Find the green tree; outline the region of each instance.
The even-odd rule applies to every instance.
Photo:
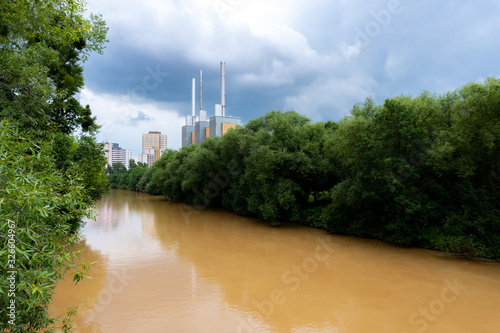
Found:
[[[192,189],[183,190],[182,183],[183,179],[181,174],[179,171],[185,160],[190,154],[193,151],[199,146],[196,145],[191,145],[182,148],[178,151],[167,149],[155,164],[155,166],[161,169],[153,175],[153,181],[157,187],[161,189],[161,193],[167,198],[173,201],[180,202],[192,202],[193,198]]]
[[[429,150],[429,161],[446,194],[443,206],[447,208],[446,218],[430,240],[432,245],[439,249],[451,252],[465,253],[474,256],[500,257],[500,233],[499,195],[500,184],[498,174],[500,157],[500,80],[489,78],[483,83],[474,82],[461,87],[444,99],[445,110],[440,119],[440,131],[436,133],[434,142]]]
[[[78,252],[69,250],[68,246],[78,240],[78,234],[69,235],[73,228],[75,221],[81,221],[82,217],[92,217],[91,205],[87,201],[83,182],[69,168],[66,172],[59,170],[51,154],[51,141],[37,145],[32,145],[33,136],[20,134],[16,127],[4,121],[0,121],[0,206],[0,259],[3,270],[15,273],[3,274],[0,280],[0,301],[2,305],[15,304],[15,319],[7,306],[1,306],[0,313],[1,330],[8,332],[34,332],[54,326],[57,320],[49,315],[48,308],[55,285],[67,270],[73,271],[75,281],[80,281],[88,269],[88,265],[83,261],[83,270],[74,270]],[[7,275],[15,277],[13,281],[7,280]],[[15,289],[11,289],[11,281],[15,285]],[[68,314],[75,312],[70,308]]]
[[[97,142],[94,136],[88,135],[81,135],[76,142],[76,148],[73,157],[73,168],[75,173],[79,173],[84,185],[87,202],[91,203],[95,202],[108,192],[108,180],[105,171],[105,166],[107,161],[103,154],[104,145]]]
[[[14,300],[16,305],[16,317],[13,324],[8,324],[10,312],[3,306],[0,310],[2,331],[15,332],[35,332],[51,328],[57,319],[50,316],[47,309],[55,285],[67,269],[74,267],[75,253],[68,251],[67,246],[79,238],[74,233],[82,223],[82,218],[92,216],[91,206],[107,191],[102,145],[97,144],[94,136],[98,128],[89,106],[82,107],[75,97],[83,86],[83,62],[91,52],[102,52],[107,30],[101,16],[84,17],[84,5],[82,1],[49,0],[45,1],[21,0],[4,0],[0,7],[0,234],[1,245],[0,256],[3,265],[16,273],[15,293],[10,293],[10,285],[6,279],[1,279],[0,296],[2,305]],[[77,270],[74,274],[74,281],[80,281],[84,273]],[[14,224],[15,246],[6,235],[10,235]],[[63,331],[70,329],[67,318],[63,322]],[[12,267],[10,261],[14,254],[16,259]],[[73,308],[67,314],[74,314]]]
[[[137,165],[137,164],[135,160],[133,159],[129,160],[129,162],[128,169],[132,169],[138,166]]]
[[[158,195],[162,193],[160,192],[155,190],[151,185],[151,187],[148,185],[152,184],[152,180],[153,176],[158,170],[158,168],[153,166],[153,167],[149,168],[144,172],[139,181],[136,185],[136,189],[139,191],[148,193],[154,195]]]
[[[178,175],[182,180],[181,187],[188,202],[201,206],[220,207],[222,199],[222,194],[228,182],[227,176],[223,171],[223,164],[220,158],[219,145],[219,138],[213,138],[205,141],[200,146],[196,146],[184,160],[178,171]]]
[[[281,220],[299,221],[301,216],[300,211],[307,206],[310,196],[328,190],[335,177],[333,167],[323,153],[325,138],[327,130],[323,123],[311,124],[309,119],[292,111],[284,112],[273,111],[260,118],[251,121],[241,130],[251,135],[254,141],[250,146],[244,162],[245,170],[240,183],[245,183],[249,191],[246,201],[248,202],[248,211],[276,224]]]
[[[118,188],[120,183],[121,175],[127,172],[127,170],[123,163],[118,162],[114,162],[111,167],[108,165],[106,169],[106,173],[108,174],[108,178],[109,184],[112,188]]]
[[[148,168],[140,166],[135,166],[137,167],[128,170],[126,178],[126,188],[132,190],[137,191],[139,190],[137,186],[139,182],[143,175],[147,172]]]
[[[327,228],[332,232],[377,238],[402,244],[423,246],[473,256],[498,257],[500,224],[498,211],[494,204],[498,187],[494,174],[495,166],[498,162],[500,132],[498,131],[500,115],[499,80],[489,79],[484,83],[472,83],[440,97],[424,93],[414,98],[404,96],[388,99],[381,105],[377,106],[370,100],[353,108],[352,117],[344,119],[329,140],[327,152],[331,158],[341,162],[341,181],[330,190],[332,202],[323,215]]]
[[[82,63],[92,51],[101,53],[105,42],[107,29],[104,22],[100,16],[92,15],[88,19],[83,16],[84,8],[83,1],[48,0],[43,2],[30,0],[17,1],[13,0],[4,0],[0,9],[0,102],[0,117],[8,117],[17,121],[21,127],[43,137],[47,130],[55,128],[59,131],[68,134],[77,129],[85,131],[96,131],[96,126],[89,107],[82,107],[75,97],[83,86],[83,70]]]

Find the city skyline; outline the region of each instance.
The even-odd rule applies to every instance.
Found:
[[[142,135],[142,148],[141,153],[133,156],[133,150],[120,147],[120,143],[112,141],[108,139],[104,143],[103,151],[105,156],[108,161],[108,166],[115,162],[120,162],[128,168],[130,159],[136,162],[146,163],[149,167],[156,161],[167,148],[167,134],[161,134],[161,131],[148,131],[148,133]]]

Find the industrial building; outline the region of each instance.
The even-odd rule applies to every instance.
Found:
[[[235,128],[242,123],[241,122],[240,118],[226,116],[225,91],[225,63],[221,62],[220,66],[221,70],[221,104],[215,104],[215,115],[207,119],[207,111],[202,109],[202,71],[200,71],[200,101],[199,116],[196,116],[195,108],[196,84],[194,77],[192,80],[192,112],[190,116],[186,116],[186,122],[182,129],[182,146],[187,146],[193,144],[200,144],[210,137],[218,137],[223,135],[231,128]]]
[[[194,143],[195,141],[195,128],[194,123],[191,118],[190,116],[186,116],[186,125],[182,127],[182,146],[188,146]]]

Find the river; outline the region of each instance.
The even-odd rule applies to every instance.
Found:
[[[74,286],[69,277],[57,285],[51,310],[54,315],[62,314],[69,305],[78,306],[79,313],[74,320],[74,332],[158,332],[215,333],[228,332],[241,333],[258,332],[301,333],[374,332],[419,333],[500,332],[500,264],[462,260],[434,251],[396,247],[382,242],[328,234],[324,231],[298,226],[271,227],[261,221],[218,210],[199,210],[190,206],[166,202],[163,198],[122,190],[114,190],[97,204],[97,220],[88,222],[82,229],[83,239],[79,246],[84,249],[81,255],[89,262],[94,262],[89,278]]]

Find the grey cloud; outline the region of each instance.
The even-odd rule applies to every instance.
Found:
[[[150,117],[143,112],[139,110],[137,116],[133,117],[130,117],[128,121],[127,122],[128,124],[133,125],[143,122],[154,121],[155,119],[151,117]]]
[[[498,16],[500,4],[485,0],[479,0],[470,5],[452,1],[398,0],[402,10],[385,21],[380,17],[396,0],[289,1],[282,9],[274,2],[260,0],[239,2],[221,18],[210,2],[161,0],[150,0],[145,3],[131,0],[89,0],[95,12],[101,11],[110,26],[110,45],[103,56],[92,57],[86,67],[86,83],[95,91],[125,95],[142,83],[147,65],[154,69],[158,64],[162,71],[170,73],[155,89],[147,91],[143,101],[176,103],[180,115],[190,113],[191,77],[197,78],[200,69],[204,70],[204,108],[211,114],[215,103],[219,102],[218,61],[226,61],[227,106],[232,116],[238,116],[245,120],[257,117],[270,110],[288,108],[310,115],[314,120],[339,120],[355,104],[361,102],[370,95],[380,102],[385,98],[405,94],[417,94],[424,90],[440,93],[481,77],[500,75],[500,64],[495,57],[500,52],[500,45],[493,42],[500,27]],[[373,28],[368,46],[356,45],[356,34]],[[274,21],[266,18],[274,8],[279,15]],[[353,61],[346,61],[341,45]],[[129,120],[145,121],[138,115]],[[246,17],[253,9],[257,16]],[[259,5],[267,10],[258,14]],[[252,23],[245,19],[255,19]]]

